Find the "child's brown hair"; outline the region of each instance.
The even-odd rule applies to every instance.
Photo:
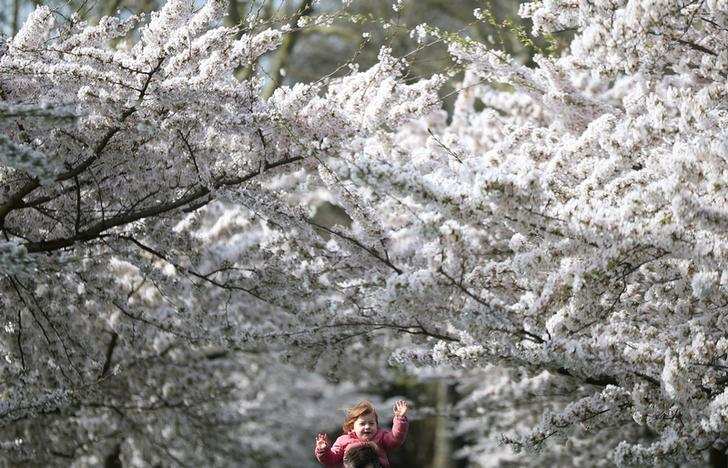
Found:
[[[372,403],[367,400],[363,400],[347,410],[347,413],[345,421],[342,427],[344,432],[348,432],[352,430],[356,419],[362,415],[373,414],[378,426],[378,415]]]

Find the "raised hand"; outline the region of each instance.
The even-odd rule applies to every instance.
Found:
[[[404,400],[398,400],[394,405],[393,411],[395,416],[399,416],[400,417],[405,416],[406,413],[408,409],[408,403]]]
[[[319,450],[328,448],[330,446],[330,442],[328,437],[327,435],[323,433],[319,433],[316,437],[316,449]]]

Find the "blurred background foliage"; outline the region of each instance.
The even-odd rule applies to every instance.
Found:
[[[356,0],[344,10],[341,0],[229,0],[227,26],[240,26],[240,33],[288,24],[291,28],[280,48],[264,57],[252,67],[237,71],[241,78],[257,72],[266,78],[262,93],[269,96],[279,86],[314,81],[324,76],[340,76],[349,72],[348,64],[357,64],[362,71],[376,63],[381,46],[390,47],[394,56],[407,56],[409,64],[406,79],[412,81],[438,73],[446,73],[451,78],[441,92],[445,109],[450,109],[462,75],[447,53],[447,47],[443,42],[431,41],[419,45],[411,36],[412,29],[420,24],[466,37],[509,52],[523,63],[530,64],[536,53],[556,53],[568,44],[568,37],[529,38],[530,25],[517,17],[518,0],[408,0],[398,12],[392,6],[392,0]],[[441,378],[422,380],[403,375],[395,382],[371,382],[372,398],[381,400],[404,396],[414,403],[414,419],[407,445],[393,455],[393,466],[431,468],[458,468],[468,466],[465,461],[457,459],[456,452],[465,442],[453,435],[451,409],[458,399],[456,382]],[[0,0],[0,34],[9,38],[18,31],[27,15],[38,5],[48,5],[55,11],[58,21],[86,21],[92,23],[107,15],[127,16],[142,13],[148,14],[161,6],[165,0]],[[321,225],[347,224],[350,220],[344,210],[326,201],[312,208],[313,219]],[[331,437],[337,437],[340,427],[314,429],[328,431]],[[484,11],[485,19],[477,20],[472,13],[477,7]],[[388,425],[391,415],[384,414],[381,419]],[[112,457],[106,466],[116,466]],[[317,466],[312,455],[309,466]]]
[[[376,62],[380,48],[385,45],[391,48],[394,56],[407,56],[409,64],[406,79],[412,81],[438,73],[449,73],[452,79],[442,91],[446,109],[452,103],[460,74],[447,53],[446,46],[442,41],[428,41],[424,46],[416,43],[411,36],[412,28],[420,24],[466,37],[509,52],[524,63],[529,63],[535,53],[553,53],[568,44],[567,37],[551,37],[535,40],[529,37],[529,25],[517,16],[520,0],[411,0],[403,2],[401,10],[395,11],[390,0],[354,0],[349,8],[344,8],[341,0],[228,0],[227,26],[240,26],[240,33],[288,24],[292,27],[280,48],[266,56],[255,65],[267,80],[263,93],[269,96],[278,85],[314,81],[325,75],[338,76],[348,72],[347,62],[356,63],[364,70]],[[159,8],[165,0],[0,0],[0,34],[13,36],[32,9],[41,4],[51,6],[60,21],[87,21],[94,24],[101,16],[147,14]],[[477,20],[472,13],[477,7],[485,13],[485,19]],[[239,70],[241,77],[251,74],[254,70]],[[201,5],[205,0],[194,0]],[[306,27],[296,27],[307,22]]]

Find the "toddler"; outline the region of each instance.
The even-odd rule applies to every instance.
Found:
[[[387,453],[397,448],[403,444],[407,433],[408,421],[405,415],[408,409],[407,401],[399,400],[394,405],[394,417],[393,426],[391,431],[379,428],[378,423],[378,416],[371,402],[363,401],[348,410],[343,427],[344,435],[338,437],[332,447],[326,434],[321,433],[316,436],[315,454],[318,461],[325,465],[341,466],[348,447],[369,443],[376,449],[379,460],[383,468],[390,468]]]

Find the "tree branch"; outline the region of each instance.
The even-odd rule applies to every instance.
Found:
[[[99,222],[88,229],[68,238],[61,238],[44,241],[28,242],[23,244],[29,253],[50,252],[69,247],[80,242],[86,242],[97,238],[104,232],[113,228],[158,215],[183,207],[196,201],[210,193],[210,189],[206,187],[198,187],[195,191],[174,201],[166,203],[160,203],[138,211],[114,216]],[[217,186],[231,186],[241,184],[261,174],[256,170],[242,177],[220,181]],[[298,156],[271,163],[266,163],[264,172],[273,168],[300,161],[303,157]],[[208,199],[203,203],[199,204],[198,208],[202,206],[212,199]]]

